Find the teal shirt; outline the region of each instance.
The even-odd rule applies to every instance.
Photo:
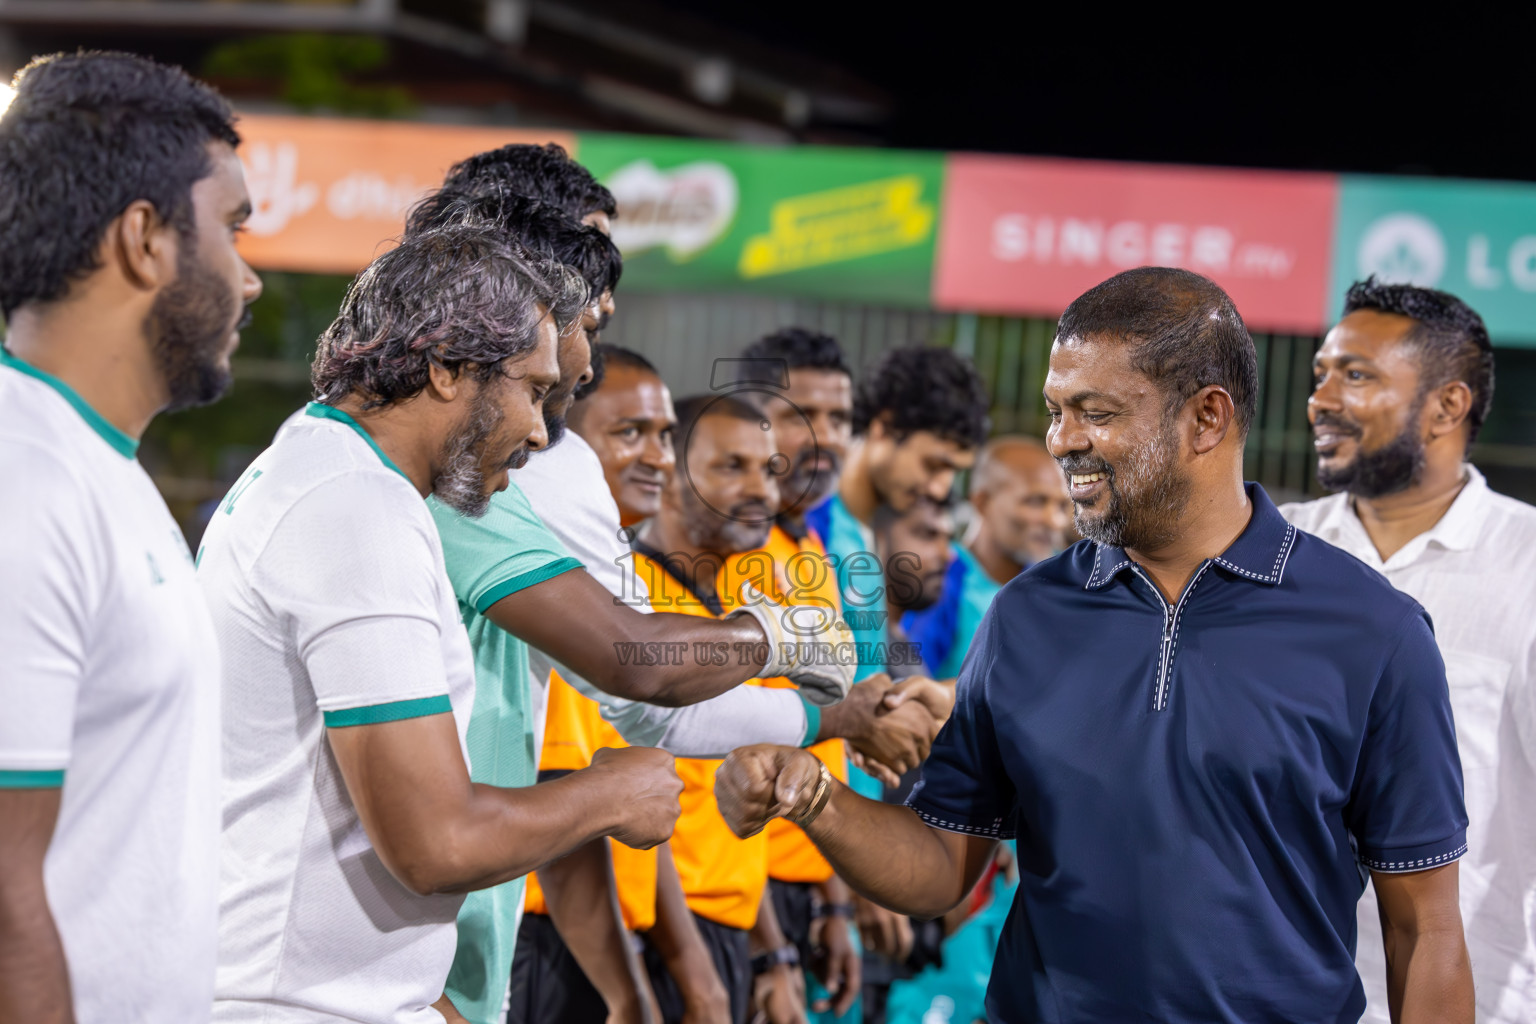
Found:
[[[995,596],[1002,588],[984,569],[969,550],[956,544],[954,550],[957,559],[964,563],[965,568],[959,595],[958,613],[953,642],[947,656],[937,669],[937,677],[943,679],[958,677],[961,665],[986,612]]]
[[[820,536],[837,579],[844,617],[857,645],[858,662],[855,682],[886,670],[887,615],[883,566],[876,550],[873,532],[849,511],[839,495],[835,493],[807,514],[806,523]],[[861,795],[879,800],[882,789],[880,782],[850,764],[848,785]]]
[[[515,483],[492,498],[490,509],[481,519],[468,519],[431,498],[428,503],[440,534],[447,569],[471,643],[475,661],[476,693],[467,738],[472,781],[506,788],[534,785],[538,761],[529,684],[527,645],[491,622],[484,613],[500,599],[580,566],[534,512]],[[446,990],[458,1011],[474,1024],[500,1024],[524,899],[523,878],[469,894],[458,916],[458,946]]]
[[[855,682],[885,670],[886,610],[883,567],[876,550],[873,533],[849,511],[839,495],[834,494],[807,514],[806,522],[821,538],[836,575],[846,623],[853,634],[859,656]]]

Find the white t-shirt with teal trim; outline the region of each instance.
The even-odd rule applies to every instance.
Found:
[[[136,458],[137,443],[106,421],[60,381],[0,353],[0,788],[62,787],[60,810],[43,869],[48,902],[65,950],[79,1024],[132,1024],[207,1020],[213,985],[217,898],[219,654],[184,539],[155,486]]]
[[[441,1015],[429,1006],[441,996],[455,949],[455,922],[462,896],[416,896],[386,871],[359,820],[325,736],[325,730],[453,711],[462,750],[474,697],[474,670],[469,644],[445,570],[436,527],[421,495],[346,414],[314,404],[288,421],[214,512],[198,557],[199,572],[224,657],[224,774],[216,1021],[270,1024],[343,1021],[373,1024],[441,1024]]]

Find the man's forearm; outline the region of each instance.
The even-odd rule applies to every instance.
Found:
[[[1388,961],[1389,1003],[1394,1024],[1473,1024],[1475,1007],[1471,969],[1462,931],[1457,929],[1413,934],[1389,929],[1384,936]]]
[[[445,872],[434,892],[471,892],[518,878],[590,841],[607,836],[617,823],[609,805],[615,797],[579,772],[552,782],[512,790],[476,784],[468,807],[452,829],[459,837],[453,847],[460,852],[454,864],[444,866]]]
[[[668,843],[658,848],[656,907],[657,917],[648,937],[660,954],[668,972],[676,983],[685,1003],[690,1007],[710,1007],[717,1011],[713,1016],[729,1015],[729,999],[712,958],[686,902]]]
[[[746,616],[718,619],[673,613],[647,614],[619,603],[581,572],[557,578],[505,597],[485,612],[494,624],[545,652],[608,695],[667,706],[691,705],[722,693],[755,676],[766,659],[766,635],[754,619]],[[549,615],[551,607],[563,607],[563,615]]]
[[[621,1020],[642,1020],[641,1007],[645,1002],[617,897],[609,840],[600,838],[583,845],[565,857],[540,867],[537,873],[551,919],[585,975],[601,995],[611,1014]]]
[[[0,891],[0,1024],[73,1024],[72,999],[68,970],[62,945],[39,880],[34,888],[4,884],[4,891]]]
[[[679,757],[721,758],[737,747],[758,743],[798,746],[803,742],[808,727],[805,705],[795,690],[741,685],[711,699],[685,707],[671,708],[613,697],[583,679],[562,673],[576,690],[601,704],[604,719],[614,726],[630,745],[660,747]]]
[[[909,808],[865,799],[834,779],[832,797],[822,813],[804,829],[841,878],[862,896],[892,910],[918,918],[936,918],[957,904],[967,893],[966,877],[973,873],[963,846],[946,839],[946,835],[928,826]]]

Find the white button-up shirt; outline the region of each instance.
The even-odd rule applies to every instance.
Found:
[[[1290,522],[1360,558],[1429,611],[1446,668],[1464,774],[1469,850],[1459,863],[1460,901],[1476,986],[1477,1018],[1483,1024],[1532,1024],[1536,1019],[1536,508],[1490,490],[1482,474],[1468,465],[1468,482],[1439,522],[1383,562],[1346,494],[1280,507]],[[1368,886],[1360,903],[1357,960],[1369,1003],[1363,1021],[1388,1024],[1386,965],[1375,893]]]

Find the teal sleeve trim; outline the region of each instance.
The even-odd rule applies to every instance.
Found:
[[[104,441],[121,455],[130,459],[136,458],[139,442],[111,423],[84,400],[75,390],[58,378],[34,367],[0,347],[0,365],[7,366],[44,383],[56,390],[67,402]]]
[[[407,700],[363,707],[324,712],[324,723],[327,728],[340,728],[384,723],[451,712],[452,708],[449,696],[445,695]]]
[[[499,583],[485,591],[475,602],[476,611],[483,614],[493,605],[507,596],[575,569],[583,569],[584,565],[577,559],[567,556]]]
[[[801,694],[801,699],[804,706],[807,722],[807,730],[805,736],[800,745],[802,747],[808,747],[818,742],[822,716],[822,708],[818,705],[811,703]]]
[[[28,789],[59,788],[64,784],[65,770],[52,770],[0,771],[0,789]]]

